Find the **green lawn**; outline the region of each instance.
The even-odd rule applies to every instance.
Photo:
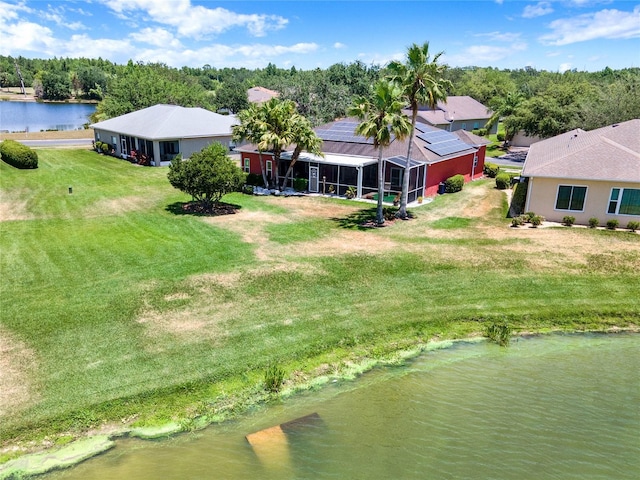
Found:
[[[0,378],[3,388],[21,386],[21,402],[0,404],[0,441],[3,445],[69,431],[76,432],[105,422],[131,418],[139,424],[159,423],[201,413],[218,412],[229,396],[246,399],[260,390],[266,365],[279,363],[291,377],[294,370],[309,376],[319,365],[381,356],[440,337],[453,338],[483,331],[486,321],[507,319],[516,330],[603,328],[638,322],[640,236],[628,233],[570,229],[549,231],[552,241],[536,232],[509,230],[503,195],[488,181],[476,182],[458,194],[442,196],[414,211],[415,219],[367,231],[350,228],[348,219],[371,205],[317,198],[265,198],[234,194],[224,199],[240,207],[240,213],[220,220],[181,214],[180,203],[190,199],[168,185],[165,168],[145,168],[83,150],[40,150],[40,168],[22,172],[0,163],[0,203],[6,220],[0,223],[0,345],[15,345],[4,360],[14,374]],[[483,215],[472,215],[479,202],[490,205]],[[327,215],[308,215],[309,210],[325,208]],[[335,247],[317,253],[321,246],[336,240]]]

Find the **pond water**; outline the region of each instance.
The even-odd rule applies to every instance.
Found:
[[[63,103],[49,103],[6,101],[0,101],[0,131],[9,132],[52,130],[70,130],[81,129],[85,123],[89,122],[88,118],[96,109],[95,104]]]
[[[353,381],[339,381],[314,392],[304,393],[277,405],[257,409],[240,419],[161,441],[121,440],[113,450],[71,469],[50,474],[47,479],[247,479],[387,479],[391,478],[476,479],[638,479],[640,471],[640,335],[626,334],[590,335],[564,335],[519,339],[506,349],[488,343],[459,344],[448,349],[428,352],[404,366],[376,369]],[[320,420],[251,446],[244,435],[315,412]]]

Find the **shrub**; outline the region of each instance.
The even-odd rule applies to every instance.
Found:
[[[616,219],[610,219],[612,220],[608,220],[606,224],[607,229],[614,230],[619,226],[619,221]]]
[[[102,143],[101,145],[101,149],[102,153],[107,154],[109,150],[109,144],[107,143]]]
[[[591,228],[597,228],[599,225],[599,219],[595,217],[591,217],[588,221],[588,227]]]
[[[295,178],[293,181],[293,186],[296,191],[306,191],[308,187],[308,179],[304,178]]]
[[[247,185],[256,186],[263,186],[264,182],[262,176],[254,173],[248,173],[246,179],[246,183]]]
[[[345,193],[345,197],[348,199],[352,199],[356,197],[357,193],[357,189],[353,186],[349,186],[346,191]]]
[[[498,189],[503,190],[509,188],[511,179],[510,175],[507,173],[499,173],[495,178],[496,186]]]
[[[500,168],[497,164],[489,162],[484,162],[483,172],[486,176],[490,178],[494,178],[498,175]]]
[[[498,133],[497,135],[497,139],[499,142],[503,142],[505,140],[505,136],[504,133]]]
[[[570,227],[571,226],[575,223],[575,217],[573,216],[568,215],[563,217],[562,223],[566,226]]]
[[[486,128],[482,128],[478,129],[478,135],[481,136],[486,136],[488,131],[487,130]]]
[[[102,150],[102,146],[103,142],[99,141],[97,141],[94,143],[95,149],[97,152],[101,152]]]
[[[535,215],[529,219],[532,226],[533,228],[540,226],[544,220],[544,217],[540,215]]]
[[[517,216],[512,218],[511,225],[513,227],[519,227],[525,224],[525,220],[523,216]]]
[[[512,196],[511,205],[511,212],[516,215],[520,215],[524,209],[526,200],[527,188],[528,183],[517,183],[514,187]]]
[[[464,176],[460,174],[448,178],[445,182],[445,193],[454,193],[462,190],[464,185]]]
[[[276,365],[271,365],[266,368],[265,374],[265,388],[268,392],[273,393],[279,392],[284,382],[285,373],[283,369]]]
[[[634,232],[639,229],[640,229],[640,221],[629,221],[626,228],[633,232]]]
[[[38,167],[38,156],[36,152],[30,148],[14,140],[4,140],[0,145],[0,156],[1,160],[19,169],[34,169]]]
[[[530,212],[525,212],[524,217],[525,215],[525,222],[530,223],[531,223],[532,219],[536,216],[535,212],[529,211]]]

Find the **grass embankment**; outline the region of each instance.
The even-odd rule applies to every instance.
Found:
[[[356,224],[367,204],[318,198],[264,198],[232,194],[224,199],[241,207],[236,215],[214,218],[180,215],[180,202],[190,200],[169,186],[164,168],[145,168],[83,150],[39,150],[40,168],[22,172],[0,163],[1,260],[0,377],[0,445],[67,441],[71,435],[111,422],[152,425],[202,414],[217,415],[252,403],[262,389],[265,368],[275,364],[285,369],[288,381],[300,381],[369,358],[377,358],[439,338],[457,338],[483,331],[486,321],[507,320],[514,330],[601,329],[638,323],[640,238],[637,234],[581,229],[509,229],[504,196],[490,181],[475,182],[459,194],[442,196],[414,211],[415,219],[379,229],[359,229]]]

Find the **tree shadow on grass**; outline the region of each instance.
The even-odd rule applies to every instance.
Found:
[[[387,226],[400,219],[396,217],[398,210],[396,207],[383,207],[383,214],[386,222],[381,225],[377,225],[376,218],[377,211],[376,207],[358,210],[342,218],[335,217],[331,218],[339,227],[347,229],[368,230]],[[413,217],[412,213],[408,211],[407,214],[408,219],[414,218]]]
[[[221,202],[208,209],[202,207],[202,205],[197,202],[175,202],[166,206],[165,210],[175,215],[209,216],[220,216],[234,214],[238,212],[242,208],[240,205]]]

